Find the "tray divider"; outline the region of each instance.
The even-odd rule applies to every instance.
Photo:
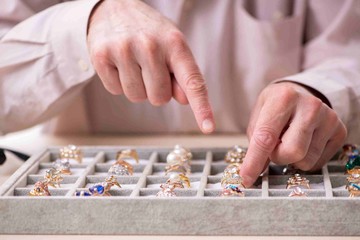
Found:
[[[103,162],[105,158],[105,154],[103,151],[99,151],[94,158],[94,160],[85,168],[83,172],[78,178],[74,184],[75,185],[71,188],[69,190],[65,196],[66,197],[70,197],[74,195],[76,191],[77,188],[84,188],[80,186],[85,186],[86,181],[86,177],[95,171],[95,165],[100,162]]]
[[[322,170],[324,185],[325,193],[325,197],[330,198],[334,197],[333,196],[332,185],[330,179],[329,172],[326,164],[325,166],[323,166]]]
[[[158,152],[154,152],[150,155],[149,160],[149,161],[145,167],[142,174],[137,183],[135,187],[132,192],[131,191],[130,197],[139,197],[140,195],[140,188],[145,188],[146,186],[146,182],[147,176],[151,175],[153,170],[153,165],[158,159]]]
[[[262,185],[261,187],[262,191],[261,195],[264,199],[265,198],[269,197],[269,175],[268,177],[269,171],[269,166],[268,169],[264,175],[262,177]]]
[[[211,166],[213,159],[213,154],[211,151],[207,151],[206,154],[206,158],[204,167],[200,181],[199,188],[197,192],[196,197],[204,197],[204,191],[206,187],[207,183],[207,179],[211,172]]]

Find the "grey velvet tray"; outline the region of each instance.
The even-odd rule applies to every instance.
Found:
[[[125,147],[127,146],[111,147],[104,146],[94,147],[81,146],[85,156],[82,164],[72,164],[73,175],[65,177],[60,189],[49,188],[52,197],[29,197],[28,194],[35,182],[43,178],[43,174],[58,157],[59,147],[52,147],[31,158],[16,171],[0,188],[0,234],[145,234],[168,235],[344,235],[351,236],[360,234],[360,229],[357,225],[360,219],[360,198],[348,198],[348,193],[345,188],[346,180],[343,163],[332,161],[318,172],[304,175],[310,182],[312,189],[306,190],[308,198],[288,198],[289,190],[284,189],[289,175],[281,175],[282,166],[270,165],[266,173],[258,179],[253,188],[245,189],[245,198],[229,197],[219,197],[221,190],[220,181],[222,173],[227,165],[223,160],[227,149],[216,148],[206,149],[191,149],[194,156],[190,178],[192,186],[190,189],[177,189],[177,198],[156,198],[155,194],[159,191],[159,185],[166,181],[164,170],[166,163],[166,156],[171,148]],[[121,176],[117,178],[123,188],[112,188],[110,197],[73,197],[75,191],[89,187],[94,183],[103,181],[119,150],[133,148],[139,152],[140,163],[134,165],[134,176]]]

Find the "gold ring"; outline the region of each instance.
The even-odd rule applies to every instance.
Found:
[[[114,175],[110,175],[112,176],[107,177],[104,182],[96,183],[88,189],[91,194],[91,196],[111,196],[111,194],[109,192],[112,186],[117,186],[121,188],[121,186]]]
[[[181,188],[185,188],[185,185],[188,188],[190,188],[190,181],[188,177],[182,173],[178,173],[174,172],[172,173],[171,173],[169,178],[166,182],[166,184],[170,185],[174,185],[176,187]]]
[[[123,150],[117,153],[116,160],[116,162],[112,165],[108,171],[109,174],[114,175],[120,176],[129,175],[133,175],[134,170],[132,165],[123,159],[130,158],[135,159],[136,163],[139,163],[139,159],[137,151],[132,149],[127,149],[129,150]]]
[[[69,159],[65,158],[61,159],[57,159],[54,163],[53,161],[53,168],[59,171],[60,171],[61,174],[67,175],[71,175],[70,164]]]
[[[221,186],[224,187],[229,184],[243,186],[242,181],[242,179],[240,175],[240,168],[241,164],[239,163],[232,163],[227,166],[224,171],[223,174],[221,181]]]
[[[360,185],[356,183],[350,182],[346,187],[346,188],[349,192],[350,193],[349,197],[355,197],[360,196]]]
[[[56,184],[59,188],[60,186],[60,182],[64,181],[63,180],[63,177],[61,175],[61,171],[54,168],[49,168],[51,169],[46,170],[45,174],[44,179],[47,183],[49,186],[56,187]]]
[[[29,192],[29,196],[51,196],[51,195],[48,189],[48,183],[45,181],[40,181],[36,182],[33,189]]]
[[[310,187],[309,180],[308,180],[304,177],[300,176],[300,174],[295,174],[295,175],[291,177],[288,179],[286,189],[288,189],[299,186],[303,186],[309,189],[310,189]]]
[[[181,172],[185,174],[190,174],[191,172],[191,165],[192,153],[187,149],[178,145],[176,145],[172,151],[168,154],[166,159],[167,163],[166,170],[166,174],[167,174],[174,171]]]
[[[241,147],[237,145],[236,145],[226,153],[225,158],[225,162],[230,163],[243,163],[243,161],[245,157],[247,151],[246,149]]]
[[[74,145],[69,145],[65,147],[64,146],[61,150],[60,148],[60,159],[73,159],[80,163],[82,162],[83,155],[81,149]]]

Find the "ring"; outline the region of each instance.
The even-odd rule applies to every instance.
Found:
[[[244,193],[237,185],[229,184],[227,184],[222,190],[220,197],[221,196],[227,196],[225,197],[231,196],[244,197],[245,194]]]
[[[302,186],[306,187],[306,188],[310,189],[309,180],[308,181],[305,177],[301,177],[300,174],[296,174],[292,177],[291,177],[288,179],[286,189],[289,189],[293,187]]]
[[[111,194],[109,192],[112,186],[117,186],[121,188],[121,186],[118,182],[115,176],[111,175],[112,176],[107,177],[104,182],[96,183],[92,186],[89,188],[89,192],[90,192],[92,196],[111,196]]]
[[[127,150],[122,150],[117,153],[116,157],[117,161],[122,160],[127,158],[131,158],[135,160],[137,164],[138,162],[139,164],[139,159],[137,151],[133,149],[125,149]]]
[[[139,159],[137,151],[132,149],[127,149],[129,150],[123,150],[117,153],[116,159],[117,159],[115,163],[112,165],[108,171],[109,174],[114,175],[120,176],[129,175],[133,175],[133,166],[129,163],[124,160],[124,158],[131,158],[135,160],[137,164],[138,162],[139,164]]]
[[[289,195],[289,197],[307,197],[307,194],[299,187],[295,187]]]
[[[225,158],[225,162],[230,163],[243,163],[243,158],[244,160],[247,151],[246,149],[241,147],[237,145],[236,145],[226,153]]]
[[[63,177],[61,175],[61,171],[54,168],[49,168],[51,169],[46,170],[45,174],[44,179],[47,183],[49,185],[53,187],[56,187],[56,184],[59,188],[60,186],[60,182],[64,181],[63,180]]]
[[[182,173],[178,173],[174,172],[172,173],[171,173],[169,178],[166,182],[166,184],[170,185],[174,185],[176,189],[176,187],[181,188],[185,188],[185,185],[188,188],[190,188],[190,181],[188,177]]]
[[[74,145],[69,145],[65,147],[64,146],[61,150],[60,148],[60,159],[73,159],[79,162],[80,164],[82,161],[83,155],[81,149]]]
[[[160,186],[161,190],[156,194],[156,197],[176,197],[176,195],[174,191],[174,190],[176,187],[175,185],[169,184],[161,184]]]
[[[349,192],[350,193],[349,197],[353,197],[360,196],[360,185],[359,185],[355,183],[350,182],[346,187],[346,188]]]
[[[191,151],[179,145],[175,145],[174,150],[171,151],[167,156],[166,161],[167,159],[166,174],[173,171],[177,171],[181,172],[185,174],[190,174],[191,172],[191,167],[190,165],[192,157],[193,157]]]
[[[355,155],[359,155],[359,153],[358,146],[353,144],[344,144],[342,148],[342,151],[339,156],[339,160],[343,161],[347,161],[349,158],[350,157]]]
[[[347,177],[347,181],[353,183],[360,183],[360,175],[358,174],[352,174],[354,175],[349,175],[351,176]]]
[[[57,159],[53,164],[53,168],[54,168],[59,171],[60,171],[61,174],[67,175],[71,175],[70,164],[69,159],[63,158],[65,159]]]
[[[244,187],[242,183],[242,179],[240,175],[240,168],[241,164],[239,163],[232,163],[227,166],[224,171],[223,174],[221,181],[221,186],[224,187],[230,184],[234,185],[238,185]]]
[[[40,181],[36,182],[33,189],[29,192],[29,196],[51,196],[51,195],[48,189],[48,185],[46,181]]]

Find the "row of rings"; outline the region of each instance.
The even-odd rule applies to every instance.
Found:
[[[244,191],[240,188],[244,188],[240,174],[240,169],[246,154],[246,149],[236,145],[226,153],[224,161],[229,164],[225,169],[222,176],[221,182],[222,190],[220,196],[226,197],[231,196],[244,197]]]
[[[175,188],[190,188],[190,181],[188,176],[191,172],[191,161],[193,156],[191,152],[187,149],[177,144],[172,151],[168,154],[166,159],[167,163],[165,170],[165,175],[170,175],[166,182],[160,185],[161,190],[155,195],[158,197],[176,197]]]

